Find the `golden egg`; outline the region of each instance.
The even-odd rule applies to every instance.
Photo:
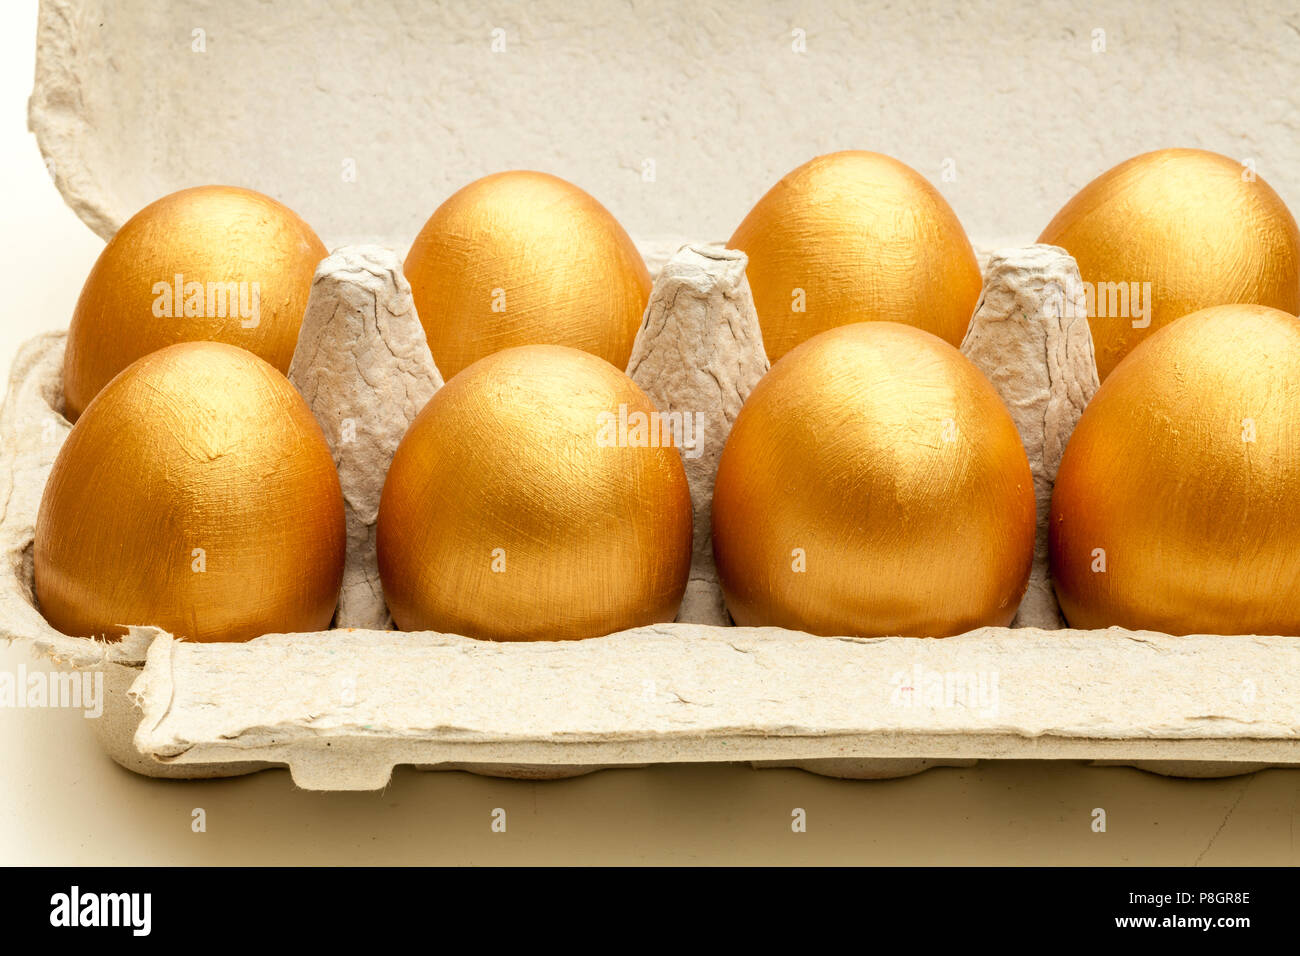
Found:
[[[56,459],[43,495],[35,528],[34,568],[36,596],[47,621],[64,634],[119,637],[128,625],[153,625],[193,641],[243,641],[265,633],[322,630],[330,625],[341,583],[345,545],[344,509],[338,476],[326,440],[303,399],[279,371],[247,351],[221,343],[182,343],[149,353],[110,382],[86,408]]]
[[[286,374],[294,351],[316,266],[328,253],[311,228],[290,209],[261,193],[228,186],[202,186],[176,192],[152,203],[127,221],[105,246],[83,287],[69,330],[64,369],[65,413],[74,422],[97,393],[116,375],[143,355],[178,342],[204,340],[224,342],[246,348]]]
[[[1063,247],[1077,260],[1087,300],[1099,377],[1104,380],[1131,349],[1155,331],[1184,315],[1213,305],[1252,303],[1300,313],[1300,232],[1290,212],[1275,191],[1240,162],[1215,153],[1191,149],[1165,149],[1139,155],[1111,169],[1084,187],[1052,220],[1037,241]]]
[[[648,397],[622,372],[590,354],[566,347],[530,346],[497,351],[450,380],[419,414],[395,454],[381,498],[377,528],[378,564],[389,609],[400,629],[449,632],[490,640],[561,640],[593,637],[632,627],[673,620],[686,585],[691,559],[692,508],[684,469],[668,418],[660,419]]]
[[[622,370],[626,367],[652,286],[647,267],[631,239],[610,213],[588,193],[555,176],[533,171],[510,171],[484,177],[457,191],[436,210],[416,238],[403,267],[433,356],[444,377],[449,378],[479,359],[504,348],[538,344],[570,346],[601,357]]]
[[[1300,318],[1256,304],[1208,308],[1184,317],[1153,334],[1115,368],[1084,411],[1062,457],[1051,505],[1049,533],[1053,580],[1062,609],[1072,627],[1118,626],[1177,634],[1210,633],[1300,634]]]
[[[728,608],[737,624],[778,626],[826,635],[951,636],[980,626],[1009,624],[1025,591],[1033,555],[1036,516],[1032,476],[1017,429],[992,386],[972,363],[940,338],[903,324],[870,322],[845,326],[820,334],[788,353],[759,383],[742,408],[721,457],[713,500],[713,548]]]
[[[737,229],[727,245],[749,255],[748,276],[769,360],[775,362],[803,341],[834,327],[866,321],[890,321],[916,326],[959,347],[975,309],[983,282],[973,249],[957,217],[938,191],[913,169],[885,155],[863,151],[845,151],[820,156],[792,171],[763,196]]]

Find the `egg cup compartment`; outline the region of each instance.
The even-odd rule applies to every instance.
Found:
[[[287,765],[297,786],[324,791],[384,787],[397,764],[532,779],[570,776],[604,768],[662,763],[748,761],[758,767],[791,766],[838,777],[884,778],[985,759],[1069,759],[1122,763],[1182,776],[1226,775],[1300,762],[1300,642],[1286,637],[1169,636],[1148,632],[989,627],[947,639],[821,637],[779,629],[675,622],[574,642],[493,643],[447,634],[340,628],[318,633],[269,635],[239,644],[185,643],[156,628],[137,627],[117,645],[62,635],[50,628],[34,605],[31,555],[36,512],[49,469],[70,426],[60,413],[63,334],[47,334],[27,342],[15,363],[1,416],[0,475],[6,501],[0,520],[0,637],[21,638],[63,666],[104,672],[106,701],[95,731],[112,759],[137,772],[156,777],[219,777]],[[662,269],[648,316],[667,282],[695,282],[697,322],[737,320],[707,276],[730,276],[731,308],[740,292],[735,259],[697,246],[676,257],[696,270]],[[709,597],[697,594],[696,614],[712,614]]]

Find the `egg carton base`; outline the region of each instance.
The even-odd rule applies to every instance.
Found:
[[[194,779],[232,776],[287,766],[296,785],[311,790],[372,790],[386,786],[396,765],[534,780],[575,776],[601,769],[671,763],[750,763],[757,767],[794,767],[837,778],[882,779],[988,759],[1102,760],[1180,776],[1220,776],[1300,763],[1300,641],[1276,637],[1172,637],[1144,632],[988,628],[940,641],[909,638],[826,638],[778,629],[672,624],[641,628],[590,641],[500,645],[447,634],[349,630],[265,636],[243,644],[192,644],[142,626],[114,645],[63,635],[49,627],[34,604],[31,559],[36,512],[50,467],[69,428],[59,409],[64,334],[50,334],[27,342],[15,361],[0,426],[0,638],[23,641],[62,666],[104,673],[104,714],[92,724],[107,754],[120,764],[146,776]]]

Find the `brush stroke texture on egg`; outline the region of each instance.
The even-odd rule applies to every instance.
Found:
[[[1251,169],[1231,158],[1201,149],[1163,149],[1139,155],[1109,170],[1083,188],[1047,225],[1037,242],[1063,247],[1075,258],[1092,303],[1089,316],[1099,377],[1102,381],[1137,344],[1172,321],[1197,310],[1223,304],[1254,303],[1300,314],[1300,228],[1280,197]]]
[[[434,630],[493,640],[558,640],[594,637],[642,625],[673,621],[684,591],[691,563],[692,503],[678,447],[643,443],[635,423],[656,410],[637,384],[605,361],[578,350],[555,346],[526,346],[494,353],[449,380],[423,410],[396,451],[381,498],[377,528],[378,562],[386,599],[396,624],[403,630]]]
[[[982,626],[1009,624],[1025,591],[1033,554],[1036,517],[1032,475],[1017,429],[992,386],[968,359],[934,335],[896,323],[873,322],[844,326],[819,335],[788,353],[759,383],[743,406],[722,454],[713,499],[713,548],[728,607],[737,625],[783,627],[825,635],[949,636]]]
[[[125,223],[106,245],[84,285],[71,322],[64,368],[65,415],[74,422],[92,399],[116,374],[147,353],[183,341],[221,341],[249,350],[286,374],[292,359],[315,268],[328,252],[307,223],[275,199],[250,190],[224,186],[203,186],[178,191],[148,205]]]
[[[1205,309],[1176,320],[1135,348],[1103,383],[1083,413],[1062,457],[1052,500],[1049,530],[1052,575],[1060,604],[1071,626],[1081,628],[1121,627],[1177,634],[1300,634],[1300,319],[1277,309],[1240,304]]]
[[[331,452],[305,401],[278,371],[246,350],[219,343],[182,343],[154,352],[134,363],[98,394],[73,428],[51,470],[36,521],[34,559],[35,588],[40,608],[52,627],[74,636],[119,637],[129,625],[152,625],[194,641],[243,641],[268,633],[324,630],[331,623],[341,582],[345,545],[343,499]]]
[[[531,171],[509,171],[486,176],[457,191],[436,210],[416,237],[403,267],[435,361],[447,379],[480,358],[505,348],[527,345],[564,345],[596,355],[625,370],[652,286],[648,270],[630,237],[602,204],[578,187],[552,175]]]
[[[940,193],[915,170],[883,154],[861,151],[846,151],[819,156],[788,174],[761,198],[735,231],[727,245],[749,255],[748,275],[769,359],[775,363],[791,349],[815,335],[837,326],[866,321],[896,321],[929,331],[956,347],[961,343],[980,295],[981,277],[974,251],[957,217]]]

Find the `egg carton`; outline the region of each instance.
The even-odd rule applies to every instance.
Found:
[[[1190,636],[1062,628],[1040,550],[1017,628],[985,628],[948,639],[819,637],[776,628],[728,627],[699,534],[683,620],[580,642],[497,644],[451,635],[361,627],[261,637],[243,644],[193,644],[144,626],[113,645],[59,634],[46,624],[32,597],[33,522],[50,467],[70,427],[60,412],[63,333],[35,337],[15,359],[0,426],[0,637],[21,640],[66,668],[104,675],[104,716],[90,723],[114,761],[155,777],[220,777],[285,766],[304,789],[346,790],[382,788],[397,765],[539,779],[645,764],[740,761],[856,778],[892,777],[987,759],[1077,760],[1130,765],[1181,776],[1216,776],[1300,763],[1300,641],[1270,636]],[[716,0],[668,0],[651,8],[601,8],[600,17],[573,0],[545,0],[496,24],[440,0],[413,16],[404,0],[385,0],[322,12],[242,1],[170,5],[42,0],[31,122],[58,188],[81,218],[105,239],[134,211],[162,193],[201,181],[247,184],[284,199],[336,247],[363,240],[396,250],[453,187],[497,169],[537,165],[576,181],[609,204],[636,235],[671,236],[682,223],[729,224],[786,169],[838,145],[819,132],[800,142],[780,123],[760,149],[734,149],[760,128],[773,89],[804,108],[809,129],[838,130],[844,118],[829,89],[855,90],[853,66],[875,35],[893,38],[877,59],[901,75],[927,54],[907,8],[871,13],[843,3],[831,31],[794,23],[777,3],[747,7],[742,24]],[[1049,302],[1049,275],[1066,275],[1072,264],[1043,246],[981,254],[986,290],[966,350],[1005,396],[1026,441],[1041,511],[1060,449],[1089,393],[1088,362]],[[762,366],[761,339],[734,333],[754,325],[741,261],[671,239],[638,243],[657,279],[633,374],[659,403],[697,402],[728,423]],[[1006,85],[997,55],[955,61],[927,96],[909,96],[904,133],[955,123],[984,162],[993,162],[1006,137],[981,119],[984,90]],[[1058,103],[1077,100],[1080,70],[1061,70],[1056,56],[1017,96],[1052,128],[1037,127],[1032,147],[1003,158],[1009,178],[1031,185],[1077,150],[1077,127]],[[1011,35],[1032,51],[1058,42],[1059,26],[1010,4],[963,24],[963,41],[993,51]],[[1069,192],[1008,205],[996,192],[965,197],[957,212],[989,234],[1020,236],[1055,209]],[[701,369],[709,349],[675,370],[667,357],[693,329],[737,360],[732,393],[705,398],[671,373]],[[1165,118],[1182,109],[1244,108],[1225,86],[1192,98],[1153,93]],[[392,305],[403,292],[395,256],[371,249],[339,249],[337,262],[376,261]],[[361,309],[375,274],[335,269],[328,293]],[[645,157],[647,85],[677,111],[651,138],[661,155]],[[440,90],[438,103],[395,95],[381,126],[361,90]],[[349,534],[350,599],[365,582],[369,537]],[[707,512],[708,454],[687,461],[697,521]],[[672,173],[713,149],[733,173],[709,179]],[[1119,122],[1094,128],[1096,152],[1132,153]],[[1118,6],[1130,27],[1160,43],[1159,14]],[[1261,147],[1286,154],[1285,132],[1260,118]],[[587,145],[593,123],[614,147],[598,164]],[[916,138],[889,149],[906,159],[925,146]],[[264,89],[301,90],[301,97],[265,98]],[[774,36],[792,60],[762,52]],[[1108,115],[1129,115],[1131,90]],[[1236,24],[1207,25],[1230,40]],[[1293,183],[1273,180],[1294,205]],[[727,431],[709,432],[715,455]],[[718,62],[698,68],[705,46]],[[665,309],[670,289],[689,292]],[[734,110],[743,125],[722,127]]]
[[[680,622],[639,628],[579,642],[495,643],[446,634],[341,627],[319,633],[267,635],[239,645],[183,642],[156,628],[136,627],[117,645],[61,635],[47,625],[33,602],[32,553],[35,514],[50,467],[70,427],[59,411],[64,333],[32,339],[16,359],[0,421],[0,475],[5,503],[0,527],[0,635],[23,639],[63,665],[104,674],[104,716],[92,722],[107,752],[123,766],[153,777],[214,777],[286,765],[299,787],[328,790],[382,788],[397,764],[535,779],[658,763],[748,761],[757,766],[795,766],[831,776],[881,778],[985,759],[1074,759],[1129,763],[1159,772],[1198,776],[1249,772],[1264,766],[1300,763],[1300,642],[1284,637],[1172,636],[1119,630],[1089,631],[1036,627],[984,628],[949,639],[821,637],[780,629]],[[744,299],[743,256],[688,245],[658,274],[647,317],[667,298],[681,304],[657,326],[680,346],[684,328],[731,328],[757,322]],[[995,255],[976,328],[985,328],[990,298],[1011,310],[1024,302],[989,294],[1007,283],[1035,289],[1042,270],[1005,266],[1023,253]],[[694,617],[708,619],[721,604],[696,554]],[[344,269],[328,285],[345,300],[357,282],[372,309],[388,311],[365,277]],[[307,314],[347,312],[318,302],[326,260]],[[335,262],[382,255],[377,250],[343,250]],[[1032,381],[1032,368],[1010,377]]]

